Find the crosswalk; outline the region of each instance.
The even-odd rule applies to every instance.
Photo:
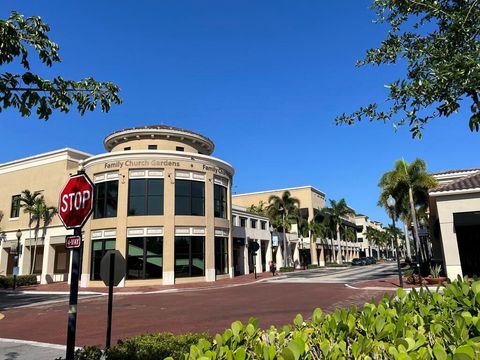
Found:
[[[268,282],[289,283],[351,283],[368,280],[373,280],[390,276],[394,276],[397,272],[396,264],[392,263],[380,264],[358,267],[336,268],[326,267],[308,271],[297,272],[282,274],[282,276],[277,277],[273,277],[267,280]]]

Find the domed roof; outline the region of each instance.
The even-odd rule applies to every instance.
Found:
[[[133,127],[119,130],[112,133],[104,139],[104,145],[107,151],[111,151],[113,147],[119,144],[137,139],[143,139],[147,138],[152,139],[163,139],[188,143],[197,145],[206,155],[210,155],[214,149],[214,142],[207,137],[193,131],[165,125],[147,125],[149,126]]]

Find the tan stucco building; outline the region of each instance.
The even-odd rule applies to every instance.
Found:
[[[467,169],[465,170],[454,170],[433,174],[439,183],[438,187],[433,189],[429,192],[430,198],[430,215],[433,250],[433,259],[444,264],[444,268],[448,277],[454,280],[458,275],[464,276],[480,275],[480,169]]]
[[[304,239],[294,223],[290,232],[286,234],[289,245],[290,243],[292,256],[295,264],[302,263],[313,264],[321,266],[325,265],[327,259],[334,260],[338,253],[347,261],[359,256],[360,249],[358,245],[355,241],[346,241],[342,238],[340,250],[336,244],[336,241],[330,242],[325,239],[319,238],[315,239],[315,249],[311,247],[311,242],[309,238]],[[268,205],[270,196],[277,196],[281,197],[285,191],[289,191],[291,196],[299,200],[300,215],[309,222],[313,220],[320,222],[323,220],[323,215],[321,210],[326,207],[326,200],[325,193],[312,186],[295,187],[263,191],[233,195],[233,204],[248,207],[253,205],[257,206],[260,204]],[[276,251],[274,260],[283,267],[284,261],[281,251]],[[343,220],[346,225],[356,229],[354,217]],[[278,246],[281,246],[283,234],[280,233],[273,236],[278,236],[280,241]]]
[[[127,275],[120,285],[169,284],[200,280],[213,281],[219,278],[233,276],[231,187],[234,170],[229,163],[211,156],[215,145],[207,137],[191,131],[165,126],[149,126],[120,130],[106,137],[104,143],[107,153],[93,156],[69,148],[0,165],[0,209],[5,215],[1,225],[6,237],[0,247],[0,274],[11,274],[14,258],[10,255],[16,244],[15,231],[22,230],[23,253],[20,257],[20,274],[29,273],[31,232],[28,225],[28,216],[18,206],[18,200],[23,190],[41,191],[49,205],[57,205],[59,193],[70,174],[75,173],[80,164],[95,185],[94,208],[93,215],[83,228],[84,243],[82,265],[81,286],[101,285],[99,274],[100,261],[107,250],[118,249],[127,260]],[[60,219],[56,218],[37,238],[36,272],[40,275],[42,283],[65,279],[68,269],[69,255],[64,248],[65,235],[71,234],[60,225]]]

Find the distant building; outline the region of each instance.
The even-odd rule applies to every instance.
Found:
[[[270,195],[281,196],[285,191],[289,191],[292,197],[297,198],[300,203],[300,215],[308,222],[314,220],[321,223],[325,215],[322,212],[326,205],[326,200],[325,193],[311,186],[303,186],[301,187],[296,187],[263,191],[233,195],[233,203],[244,207],[257,206],[261,203],[268,207]],[[316,249],[312,252],[309,236],[305,238],[300,234],[295,223],[287,236],[288,243],[291,248],[294,262],[298,264],[317,264],[324,267],[326,261],[333,259],[332,255],[338,251],[336,241],[326,241],[326,239],[317,238],[315,242]],[[342,256],[346,261],[350,261],[353,257],[358,257],[359,251],[359,247],[355,241],[346,241],[342,238],[341,245],[342,247],[341,252]],[[354,217],[348,219],[344,219],[344,225],[352,228],[356,235],[356,227]],[[277,264],[284,265],[283,255],[281,251],[277,253]],[[283,234],[273,234],[278,238],[281,244]]]

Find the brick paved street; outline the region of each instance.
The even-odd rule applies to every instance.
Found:
[[[264,282],[249,285],[193,291],[153,294],[125,295],[117,294],[114,301],[113,341],[123,337],[154,331],[171,331],[177,333],[189,331],[207,331],[213,333],[223,330],[235,320],[247,321],[251,315],[259,319],[261,327],[267,327],[272,324],[281,325],[290,322],[298,312],[308,317],[316,306],[330,312],[336,307],[359,305],[373,298],[378,299],[383,295],[383,291],[361,290],[350,289],[341,284],[276,283]],[[67,320],[67,302],[6,310],[0,324],[0,337],[40,341],[50,343],[65,344]],[[78,313],[77,345],[104,345],[107,301],[107,296],[80,299]]]

